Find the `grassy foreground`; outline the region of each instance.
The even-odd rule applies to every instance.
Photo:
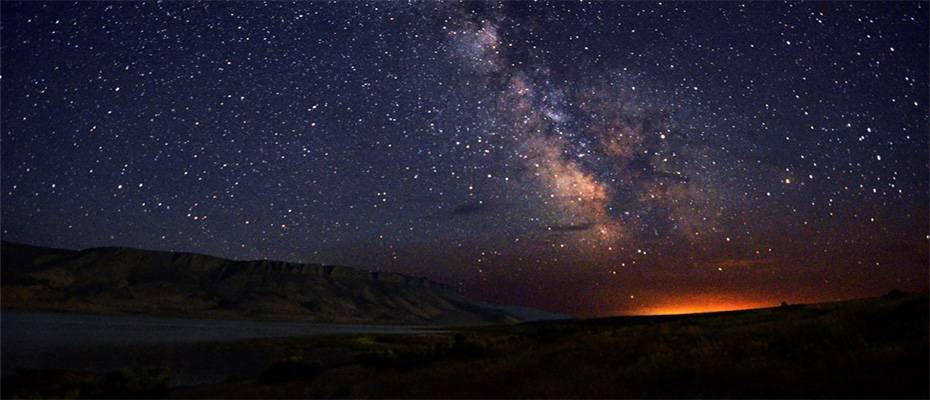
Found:
[[[4,397],[39,396],[139,397],[144,396],[188,398],[206,397],[265,398],[343,397],[356,398],[379,397],[399,398],[472,397],[486,398],[543,397],[574,398],[665,397],[837,397],[928,398],[928,294],[893,294],[881,298],[804,306],[800,305],[760,310],[681,316],[647,317],[624,317],[590,320],[541,322],[507,326],[459,329],[414,336],[386,335],[361,335],[262,340],[209,345],[233,358],[241,350],[258,346],[273,348],[277,358],[258,376],[231,377],[224,383],[190,387],[169,387],[166,370],[130,368],[104,377],[70,372],[23,373],[3,381]]]

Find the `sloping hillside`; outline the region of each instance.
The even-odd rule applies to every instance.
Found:
[[[107,313],[138,313],[194,317],[292,319],[326,322],[429,324],[454,324],[514,322],[518,319],[508,313],[468,300],[450,288],[425,279],[394,273],[368,272],[346,267],[299,264],[270,261],[236,261],[196,254],[151,251],[125,248],[96,248],[79,251],[52,249],[9,243],[2,243],[2,304],[4,308]]]

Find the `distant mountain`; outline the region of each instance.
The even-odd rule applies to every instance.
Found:
[[[397,273],[369,272],[347,267],[289,263],[272,261],[236,261],[198,254],[141,250],[128,248],[95,248],[78,251],[46,248],[3,242],[0,269],[2,276],[2,307],[13,309],[103,313],[128,313],[207,318],[251,318],[299,320],[346,323],[412,324],[470,324],[519,322],[523,314],[467,299],[448,286]]]

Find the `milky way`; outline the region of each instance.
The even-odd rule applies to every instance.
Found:
[[[355,266],[427,276],[480,299],[590,315],[687,311],[831,300],[926,288],[928,255],[928,24],[926,3],[861,4],[619,3],[134,3],[3,3],[2,8],[2,98],[2,235],[5,240],[60,247],[124,246],[204,253],[239,259],[263,258]]]
[[[698,143],[685,143],[685,138],[669,124],[667,111],[646,106],[633,93],[636,87],[622,87],[610,76],[592,78],[606,83],[600,87],[581,84],[570,79],[555,83],[544,61],[534,61],[516,68],[506,57],[510,44],[502,47],[496,24],[487,19],[473,21],[464,16],[460,28],[449,31],[452,48],[465,64],[486,79],[504,83],[499,91],[490,88],[488,103],[493,105],[496,123],[489,132],[505,136],[505,150],[522,163],[527,175],[539,185],[540,202],[553,209],[548,230],[590,232],[580,236],[582,241],[598,244],[580,249],[586,252],[617,248],[622,251],[648,229],[658,234],[680,233],[682,240],[692,240],[692,235],[707,230],[711,220],[707,215],[723,209],[708,209],[704,189],[710,183],[704,181],[703,150],[706,146]],[[644,215],[662,212],[669,226],[641,222]]]

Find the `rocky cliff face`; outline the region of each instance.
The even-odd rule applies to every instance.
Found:
[[[350,323],[456,324],[516,322],[517,318],[506,312],[465,298],[448,287],[425,279],[395,273],[369,272],[347,267],[300,264],[271,261],[236,261],[196,254],[151,251],[125,248],[97,248],[80,251],[52,249],[9,243],[2,244],[2,306],[6,308],[81,312],[130,313],[197,317],[282,319]]]

